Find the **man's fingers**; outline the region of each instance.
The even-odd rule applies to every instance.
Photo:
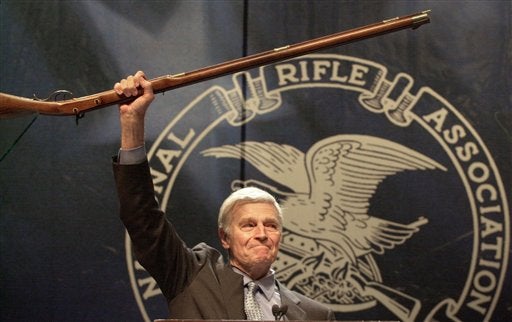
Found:
[[[138,93],[138,89],[139,83],[138,78],[135,77],[131,75],[127,77],[126,82],[126,92],[130,94],[127,96],[136,96]]]
[[[116,82],[118,83],[115,83],[113,89],[114,87],[114,91],[119,95],[122,95],[123,93],[122,84],[121,86],[120,82]]]
[[[150,81],[146,80],[146,78],[141,78],[140,81],[140,86],[144,89],[144,93],[147,94],[153,95],[153,91],[152,84]]]
[[[142,78],[140,77],[144,78],[146,77],[144,72],[139,70],[140,71],[137,71],[134,75],[135,77],[140,78]]]
[[[134,96],[138,94],[138,90],[137,88],[139,85],[139,81],[134,78],[135,77],[130,75],[125,79],[123,79],[118,82],[114,84],[114,88],[115,92],[119,95],[124,95],[128,97]]]
[[[119,95],[125,95],[126,97],[137,96],[139,93],[138,89],[141,87],[144,89],[144,93],[147,94],[153,95],[153,91],[151,82],[147,81],[144,72],[138,70],[138,72],[125,78],[114,84],[114,88],[115,92]]]

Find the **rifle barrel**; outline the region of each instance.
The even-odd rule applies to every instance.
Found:
[[[397,17],[361,27],[321,37],[295,44],[280,47],[264,52],[240,58],[192,71],[158,77],[150,80],[155,93],[159,93],[238,72],[300,56],[317,51],[358,41],[409,28],[415,29],[422,25],[430,22],[429,10],[401,17]],[[0,118],[11,117],[35,112],[40,114],[57,116],[82,115],[86,112],[129,101],[137,97],[126,98],[122,95],[118,95],[114,90],[108,90],[97,94],[59,101],[51,102],[29,99],[8,94],[0,93]]]

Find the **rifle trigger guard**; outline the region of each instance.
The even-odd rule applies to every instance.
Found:
[[[85,112],[77,110],[79,109],[77,108],[73,108],[73,112],[75,113],[75,122],[78,127],[79,121],[79,120],[83,118],[85,116]]]

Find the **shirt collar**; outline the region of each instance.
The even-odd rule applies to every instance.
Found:
[[[249,282],[254,281],[260,288],[267,300],[270,300],[276,291],[275,275],[275,271],[271,268],[269,271],[264,277],[258,280],[253,280],[246,274],[237,268],[233,266],[231,266],[234,271],[239,274],[243,275],[243,282],[244,288]]]

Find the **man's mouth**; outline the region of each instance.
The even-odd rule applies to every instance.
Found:
[[[258,248],[261,248],[270,249],[271,247],[267,245],[254,245],[256,246],[254,246],[250,247],[254,249]]]

